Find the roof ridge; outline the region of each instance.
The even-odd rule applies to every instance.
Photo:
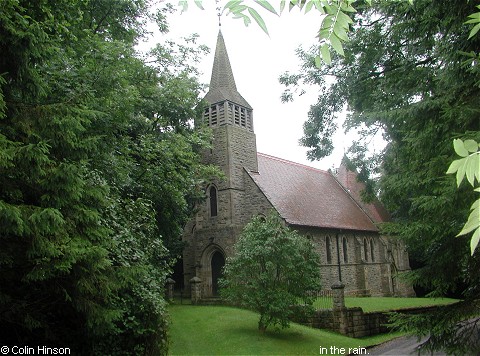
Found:
[[[257,152],[257,155],[259,155],[276,160],[285,163],[301,167],[307,169],[316,171],[324,174],[328,174],[330,175],[331,173],[325,170],[324,170],[310,166],[296,162],[281,158],[267,154],[259,152]]]

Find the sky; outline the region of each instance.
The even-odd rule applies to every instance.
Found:
[[[263,153],[326,170],[339,166],[345,150],[350,144],[340,127],[334,141],[335,150],[332,155],[320,161],[311,162],[306,157],[307,148],[300,146],[298,142],[303,133],[303,124],[306,120],[310,105],[316,103],[318,91],[313,87],[292,103],[282,103],[280,99],[283,88],[278,79],[281,74],[287,71],[296,72],[300,63],[294,52],[299,45],[307,48],[316,43],[315,36],[320,26],[321,17],[315,10],[307,14],[300,13],[296,8],[290,13],[286,11],[279,17],[266,11],[261,12],[269,31],[268,37],[253,20],[247,28],[241,19],[235,19],[231,16],[222,16],[221,28],[238,90],[253,108],[253,118],[258,152]],[[210,49],[209,55],[205,56],[198,66],[201,72],[200,82],[209,84],[216,42],[219,29],[217,11],[213,0],[203,1],[205,10],[199,10],[191,0],[188,10],[180,15],[180,11],[167,17],[170,27],[169,38],[176,39],[196,33],[199,35],[198,43],[207,45]],[[153,45],[157,39],[154,34],[151,40]]]

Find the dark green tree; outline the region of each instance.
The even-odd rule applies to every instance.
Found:
[[[263,334],[268,327],[278,325],[284,328],[289,326],[290,317],[295,313],[295,306],[302,304],[306,307],[311,306],[314,298],[308,295],[308,291],[314,291],[320,289],[319,258],[311,242],[306,238],[285,226],[277,214],[271,213],[267,218],[255,217],[245,228],[235,246],[235,255],[227,259],[224,271],[224,278],[221,282],[221,295],[231,302],[255,311],[260,314],[258,328]]]
[[[149,66],[133,48],[144,33],[145,23],[151,16],[147,1],[137,0],[21,1],[5,0],[0,11],[0,166],[0,339],[4,344],[44,345],[72,348],[72,352],[87,354],[164,354],[167,349],[167,317],[163,295],[164,281],[177,254],[181,227],[185,223],[194,200],[200,197],[197,188],[203,177],[216,171],[199,164],[198,150],[209,142],[208,133],[192,131],[189,123],[197,114],[199,85],[194,78],[195,72],[191,64],[206,49],[196,48],[193,37],[174,54],[174,43],[162,43],[150,58]],[[161,29],[166,30],[166,13],[162,10],[154,15]]]
[[[301,143],[310,149],[308,154],[311,159],[320,159],[330,153],[333,147],[332,134],[336,129],[336,119],[346,104],[348,111],[345,128],[360,131],[361,139],[353,144],[349,152],[350,158],[357,166],[363,179],[376,175],[380,177],[377,184],[370,183],[366,196],[377,193],[394,218],[394,222],[382,227],[385,233],[397,235],[407,242],[410,255],[415,262],[415,270],[410,276],[413,284],[435,295],[450,294],[465,298],[466,302],[451,308],[457,308],[454,313],[441,312],[442,322],[437,319],[421,330],[418,323],[412,328],[423,334],[432,332],[428,345],[433,349],[441,348],[448,340],[450,349],[464,350],[473,344],[462,338],[452,339],[448,337],[458,332],[459,321],[478,317],[480,275],[478,251],[471,258],[469,251],[469,236],[455,237],[462,228],[475,197],[471,189],[464,186],[457,190],[454,178],[445,174],[450,163],[455,157],[452,147],[453,138],[473,139],[477,141],[480,137],[480,72],[473,55],[480,47],[480,37],[467,38],[472,27],[464,23],[475,10],[474,3],[463,1],[414,1],[414,3],[381,1],[370,7],[356,6],[360,11],[355,16],[350,42],[345,43],[345,57],[334,57],[331,65],[323,65],[319,70],[315,66],[315,52],[298,51],[303,65],[300,74],[284,74],[280,80],[288,87],[283,97],[286,101],[293,97],[292,87],[302,82],[318,85],[320,89],[318,102],[311,107]],[[373,136],[380,133],[387,142],[386,148],[377,155],[369,157],[367,148]]]

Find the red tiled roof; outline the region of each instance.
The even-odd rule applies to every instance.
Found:
[[[366,231],[379,231],[372,221],[332,175],[328,172],[267,155],[258,153],[258,172],[249,172],[251,177],[283,218],[290,224],[294,225]]]
[[[365,185],[357,179],[357,173],[352,171],[347,168],[345,164],[342,164],[338,169],[338,173],[337,178],[339,182],[343,185],[348,192],[356,201],[375,223],[385,222],[390,220],[390,215],[383,205],[379,201],[375,199],[372,203],[364,203],[361,198],[361,191],[365,189]]]

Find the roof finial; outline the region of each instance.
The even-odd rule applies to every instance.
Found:
[[[221,28],[221,7],[219,5],[219,0],[216,0],[217,8],[216,6],[217,13],[219,24],[219,28]]]

